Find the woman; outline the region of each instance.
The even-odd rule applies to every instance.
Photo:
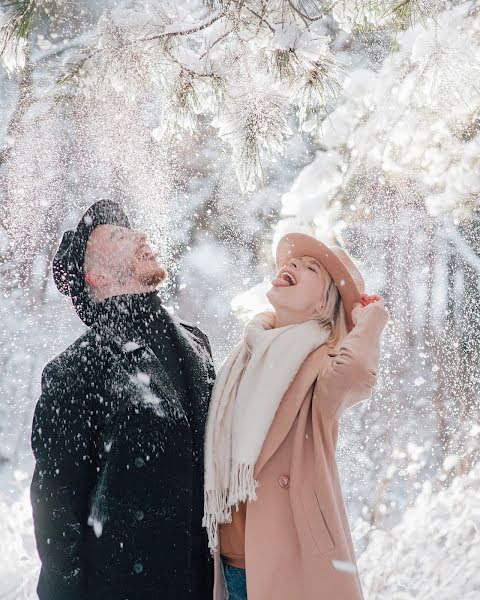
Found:
[[[256,316],[246,327],[243,341],[233,352],[220,371],[214,387],[207,424],[205,466],[205,505],[204,522],[215,559],[215,600],[246,600],[248,587],[248,600],[361,600],[362,594],[335,458],[339,418],[344,410],[369,396],[376,382],[380,336],[389,316],[380,297],[364,295],[364,279],[346,252],[339,248],[330,248],[305,234],[289,234],[279,241],[276,258],[278,273],[267,296],[275,311]]]

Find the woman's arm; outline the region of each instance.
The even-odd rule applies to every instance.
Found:
[[[336,351],[328,356],[325,367],[319,375],[317,381],[317,391],[322,412],[329,417],[339,417],[342,412],[357,403],[370,397],[372,389],[376,385],[379,356],[379,344],[381,335],[389,317],[388,313],[383,306],[383,302],[379,299],[365,305],[357,305],[352,313],[354,328],[343,340]]]

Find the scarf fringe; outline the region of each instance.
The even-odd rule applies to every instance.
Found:
[[[254,501],[257,499],[256,488],[259,484],[254,480],[254,466],[247,464],[241,464],[233,467],[231,472],[229,488],[229,494],[227,503],[229,507],[235,506],[238,511],[240,502],[250,501]]]
[[[219,525],[223,523],[231,523],[231,508],[227,505],[228,493],[228,489],[221,490],[205,490],[204,495],[204,513],[202,521],[202,526],[207,530],[209,545],[212,554],[217,549],[218,543]]]
[[[241,502],[257,500],[256,489],[259,484],[254,478],[254,466],[245,464],[237,465],[232,471],[229,489],[217,490],[206,490],[204,493],[204,515],[202,521],[202,525],[207,531],[209,543],[209,547],[212,553],[216,551],[219,540],[219,525],[224,524],[232,523],[232,507],[235,506],[237,511]]]

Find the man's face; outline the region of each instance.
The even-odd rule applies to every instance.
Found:
[[[88,284],[95,288],[119,285],[130,290],[138,285],[139,291],[142,291],[144,287],[157,287],[166,277],[166,270],[160,266],[154,253],[148,243],[146,235],[126,228],[114,225],[100,225],[94,229],[90,236],[87,244],[85,260],[85,275]]]

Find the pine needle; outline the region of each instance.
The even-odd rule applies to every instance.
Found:
[[[37,0],[9,0],[0,3],[0,8],[7,10],[0,17],[0,57],[3,57],[7,52],[12,53],[16,53],[20,44],[28,39],[32,29],[33,19],[38,7]]]

